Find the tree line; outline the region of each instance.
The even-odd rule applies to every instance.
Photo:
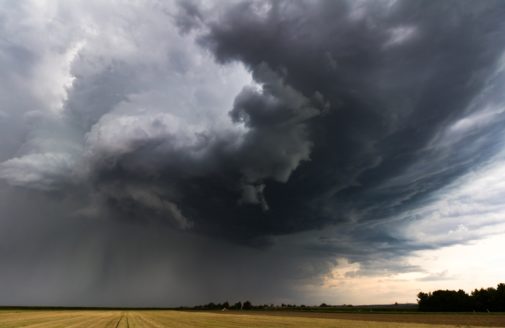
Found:
[[[184,309],[205,310],[220,310],[224,309],[229,310],[250,310],[256,308],[250,301],[240,302],[241,301],[231,304],[227,301],[222,303],[217,303],[211,302],[206,304],[193,306],[193,307],[186,308],[188,307],[182,307],[179,309]]]
[[[270,304],[253,304],[249,301],[230,303],[227,301],[222,303],[216,302],[218,303],[211,302],[206,304],[191,306],[193,307],[179,307],[176,309],[187,310],[246,310],[257,310],[280,309],[303,309],[307,308],[328,307],[333,307],[324,303],[319,306],[314,306],[310,307],[305,305],[286,304],[276,305],[272,303]]]
[[[419,308],[420,311],[434,311],[451,312],[456,311],[501,312],[505,312],[505,283],[499,283],[496,288],[491,287],[487,288],[476,289],[469,294],[462,290],[437,290],[432,292],[426,293],[421,292],[417,295]]]

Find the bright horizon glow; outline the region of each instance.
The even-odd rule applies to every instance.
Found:
[[[360,263],[350,263],[345,259],[340,259],[334,270],[324,278],[323,283],[318,293],[311,294],[310,299],[315,301],[319,299],[323,302],[334,305],[347,304],[359,305],[403,303],[417,303],[416,295],[420,292],[429,292],[441,289],[457,290],[462,289],[469,294],[475,289],[494,287],[505,280],[505,268],[499,264],[505,262],[505,255],[501,250],[505,248],[505,232],[464,245],[454,245],[435,250],[425,250],[415,252],[403,260],[411,265],[429,269],[421,271],[416,271],[401,273],[390,272],[383,275],[359,276]],[[310,294],[315,286],[311,285],[305,290]]]

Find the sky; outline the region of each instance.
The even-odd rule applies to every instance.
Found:
[[[3,0],[0,9],[0,305],[115,306],[173,306],[250,300],[254,303],[339,304],[386,304],[416,301],[417,292],[448,288],[470,290],[505,283],[505,92],[505,5],[504,1],[336,0],[290,1],[202,1]]]

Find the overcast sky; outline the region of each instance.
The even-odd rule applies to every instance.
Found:
[[[470,289],[497,285],[505,276],[505,43],[505,1],[419,1],[415,0],[351,1],[200,1],[6,0],[0,4],[0,305],[169,306],[250,299],[253,303],[348,304],[415,302],[417,292],[441,288]]]

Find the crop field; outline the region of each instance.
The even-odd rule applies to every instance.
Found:
[[[87,327],[91,328],[176,327],[184,328],[195,327],[233,328],[240,327],[256,327],[271,328],[275,327],[320,328],[427,328],[439,327],[444,328],[487,326],[492,327],[505,327],[505,315],[483,315],[449,314],[445,315],[417,314],[401,314],[403,322],[392,314],[337,314],[333,316],[329,315],[313,313],[306,315],[287,313],[251,313],[245,314],[229,313],[193,312],[150,310],[137,311],[89,310],[0,310],[0,328],[22,327],[45,328],[70,328]],[[429,319],[433,317],[438,318],[438,322]],[[432,324],[422,323],[423,319]],[[442,324],[448,321],[452,324]],[[398,322],[388,322],[389,320]]]

